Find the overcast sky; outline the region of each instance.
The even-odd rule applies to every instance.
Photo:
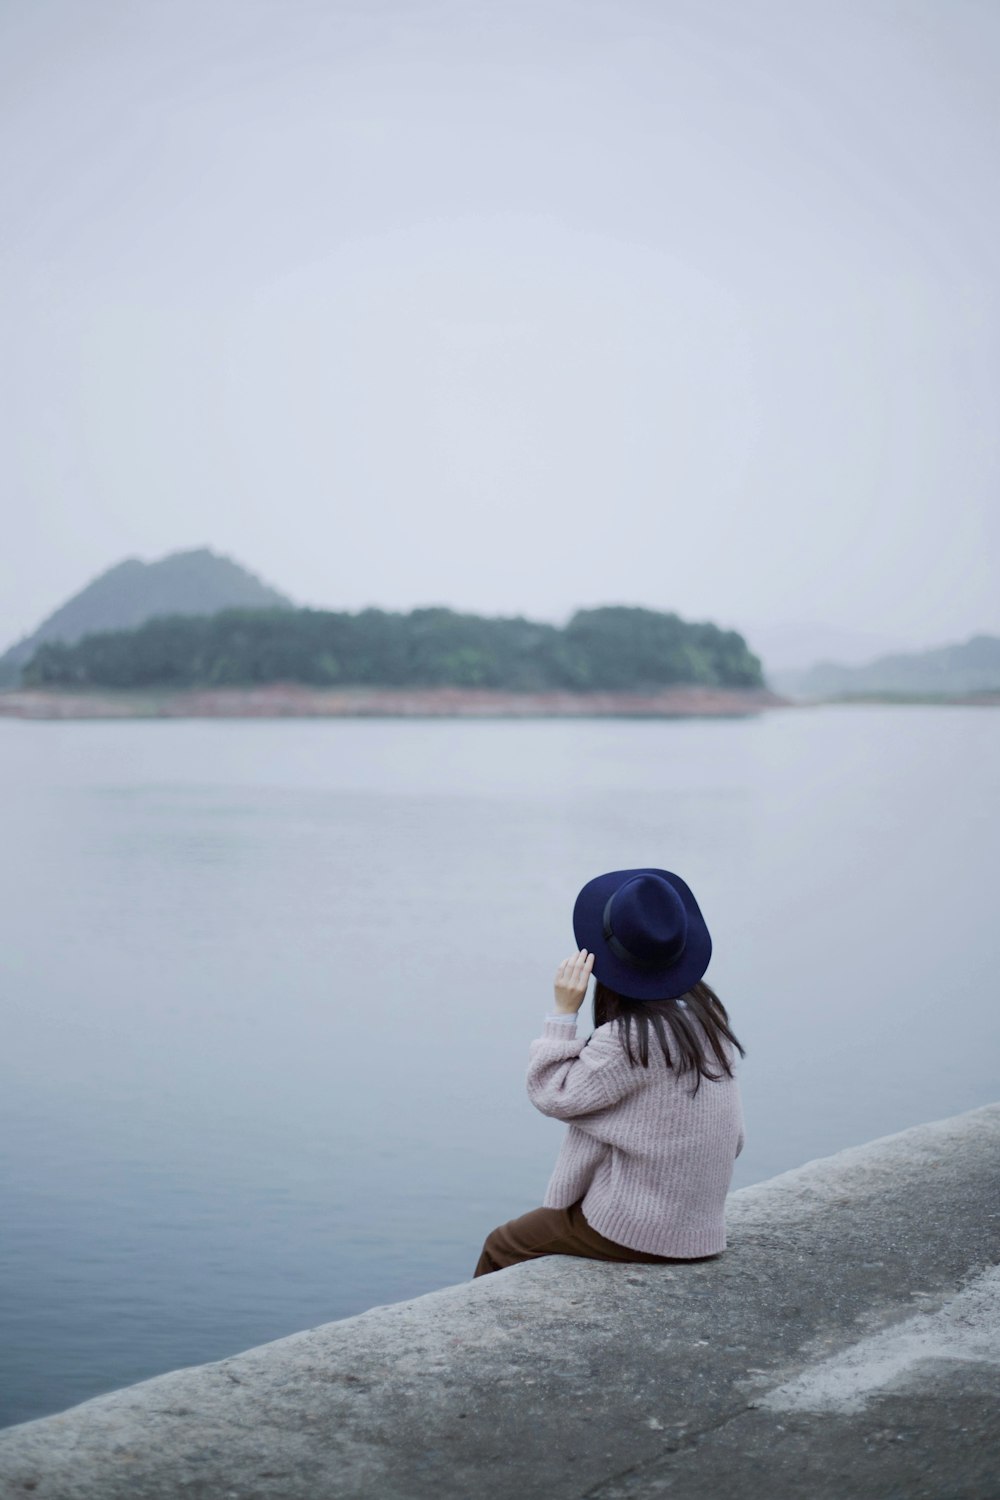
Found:
[[[998,70],[1000,7],[995,0],[488,0],[4,0],[0,8],[0,334],[3,344],[0,648],[113,562],[205,545],[230,554],[302,603],[349,609],[427,604],[559,620],[585,604],[636,603],[743,629],[758,648],[808,624],[882,645],[926,645],[1000,629]]]

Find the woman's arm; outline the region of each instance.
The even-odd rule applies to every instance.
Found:
[[[542,1036],[531,1043],[526,1085],[529,1099],[542,1113],[564,1120],[572,1120],[611,1108],[642,1083],[629,1066],[617,1038],[599,1029],[588,1040],[576,1037],[576,1017],[585,997],[595,956],[583,948],[559,965],[554,983],[555,1011],[545,1018]]]
[[[645,1082],[646,1070],[631,1069],[616,1036],[598,1030],[589,1039],[576,1036],[575,1015],[557,1019],[545,1017],[542,1036],[530,1043],[526,1086],[529,1100],[542,1113],[562,1120],[572,1120],[612,1108]]]

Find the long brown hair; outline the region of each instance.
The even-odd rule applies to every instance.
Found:
[[[714,1081],[733,1076],[732,1064],[723,1044],[725,1039],[743,1057],[746,1052],[730,1027],[728,1014],[717,994],[704,980],[699,981],[681,997],[656,1000],[636,1000],[622,995],[596,980],[593,1000],[593,1023],[595,1028],[609,1022],[617,1022],[619,1038],[623,1041],[630,1065],[635,1066],[631,1043],[632,1025],[636,1028],[638,1043],[638,1061],[645,1067],[649,1067],[649,1031],[651,1026],[661,1046],[668,1066],[676,1068],[678,1074],[695,1073],[695,1094],[704,1078]],[[705,1039],[699,1036],[692,1020],[699,1022]],[[721,1071],[713,1071],[709,1065],[714,1057]],[[673,1045],[673,1053],[667,1034],[668,1025]]]

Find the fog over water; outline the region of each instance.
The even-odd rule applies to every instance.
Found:
[[[554,969],[575,946],[570,917],[578,887],[600,871],[651,864],[681,873],[697,894],[716,944],[709,972],[749,1053],[742,1067],[748,1137],[733,1183],[738,1186],[870,1138],[996,1098],[998,1045],[1000,714],[976,708],[825,706],[728,721],[384,721],[35,723],[0,720],[0,843],[0,936],[5,1043],[0,1054],[0,1418],[19,1421],[167,1369],[217,1358],[283,1334],[470,1278],[486,1232],[540,1202],[565,1127],[532,1109],[523,1087],[529,1045],[551,1004]]]

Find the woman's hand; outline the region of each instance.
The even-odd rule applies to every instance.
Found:
[[[555,1007],[557,1011],[569,1014],[577,1014],[585,998],[594,960],[594,954],[582,948],[577,954],[563,961],[556,973],[555,984]]]

